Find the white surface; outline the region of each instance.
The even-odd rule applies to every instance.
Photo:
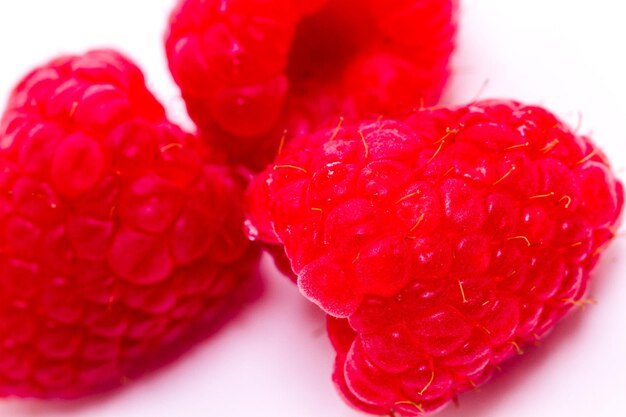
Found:
[[[85,401],[53,403],[8,400],[0,401],[0,416],[160,417],[183,416],[266,417],[360,417],[336,396],[330,380],[333,352],[323,333],[323,317],[284,279],[276,278],[266,273],[266,290],[263,296],[213,338],[200,345],[177,362],[110,395]],[[623,177],[626,159],[626,53],[622,42],[626,41],[626,6],[615,0],[464,0],[458,50],[454,60],[455,75],[445,96],[445,103],[462,103],[480,97],[509,97],[545,105],[575,125],[582,119],[581,132],[592,133]],[[530,349],[525,356],[505,365],[503,372],[479,391],[460,396],[458,407],[451,406],[438,415],[442,417],[490,417],[593,416],[614,417],[623,415],[626,384],[626,269],[624,236],[619,238],[609,249],[595,275],[590,295],[599,302],[573,314],[537,349]],[[182,103],[168,74],[161,42],[166,17],[175,0],[130,1],[126,0],[4,0],[0,2],[0,99],[3,103],[12,85],[30,68],[61,52],[79,52],[96,46],[115,46],[134,57],[146,72],[150,85],[177,121],[185,121]]]

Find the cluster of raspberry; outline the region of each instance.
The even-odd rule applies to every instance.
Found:
[[[584,302],[590,274],[618,228],[623,205],[623,189],[600,148],[543,108],[510,100],[484,100],[448,108],[435,106],[447,81],[458,16],[457,0],[180,0],[170,16],[165,44],[169,65],[197,129],[188,133],[167,119],[164,108],[147,89],[141,70],[127,58],[114,50],[94,50],[81,55],[59,57],[32,71],[12,90],[0,127],[0,396],[73,399],[111,388],[162,363],[239,310],[253,291],[260,252],[266,249],[304,295],[327,313],[328,333],[337,354],[333,379],[347,403],[367,413],[410,417],[441,409],[459,394],[485,383],[504,362],[547,334],[572,308]]]

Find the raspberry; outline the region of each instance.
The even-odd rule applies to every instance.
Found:
[[[591,272],[601,252],[615,234],[623,205],[623,187],[613,174],[602,152],[586,136],[577,136],[552,114],[542,108],[508,101],[485,101],[454,109],[426,108],[403,120],[385,120],[323,131],[296,139],[265,173],[269,199],[258,207],[269,207],[269,215],[257,215],[259,230],[273,230],[288,255],[302,292],[329,314],[329,334],[338,353],[334,379],[348,401],[363,411],[381,414],[415,415],[440,408],[457,394],[485,382],[502,362],[546,334],[562,317],[583,299]]]
[[[166,120],[164,109],[146,89],[141,71],[123,56],[107,49],[76,56],[64,56],[32,71],[14,90],[0,124],[0,384],[0,396],[21,396],[47,398],[73,398],[110,388],[158,364],[193,338],[209,323],[217,323],[235,306],[236,296],[248,279],[256,260],[256,250],[248,244],[242,231],[244,179],[191,136]]]
[[[398,113],[419,102],[433,104],[438,99],[448,75],[447,62],[453,47],[455,0],[241,0],[227,1],[181,0],[171,16],[166,41],[166,48],[170,69],[181,90],[191,117],[207,136],[218,140],[220,148],[227,149],[232,158],[260,170],[273,156],[285,129],[288,137],[316,128],[338,113],[348,117]]]

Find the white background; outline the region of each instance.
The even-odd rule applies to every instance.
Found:
[[[338,398],[330,381],[333,353],[324,333],[322,316],[298,294],[295,288],[267,266],[264,295],[213,338],[197,346],[182,359],[111,394],[78,402],[44,402],[0,400],[0,416],[169,417],[175,416],[272,417],[354,417],[363,415],[350,409]],[[445,103],[463,103],[479,97],[509,97],[547,106],[574,125],[582,121],[581,132],[590,133],[606,152],[623,179],[626,165],[626,7],[616,0],[464,0],[460,22],[459,46],[453,62],[454,76],[445,95]],[[523,357],[505,365],[503,372],[477,392],[461,395],[458,406],[452,405],[438,415],[448,417],[624,416],[626,384],[626,246],[623,235],[610,247],[597,271],[590,295],[599,302],[569,316],[538,349],[528,349]],[[147,73],[149,84],[166,106],[174,119],[188,125],[175,87],[169,77],[162,48],[162,36],[167,14],[175,0],[17,0],[0,2],[0,100],[4,102],[12,85],[30,68],[62,52],[78,52],[96,46],[114,46],[131,55]]]

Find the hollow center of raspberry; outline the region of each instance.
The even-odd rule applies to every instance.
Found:
[[[368,9],[358,0],[345,0],[343,1],[330,1],[319,11],[305,17],[299,22],[289,56],[287,72],[292,90],[298,93],[317,87],[320,83],[327,84],[340,79],[344,69],[348,63],[374,39],[375,23]]]

